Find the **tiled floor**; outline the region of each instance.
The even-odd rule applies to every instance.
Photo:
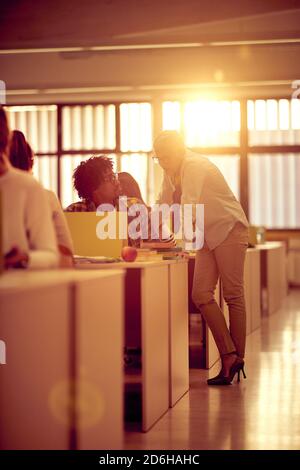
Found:
[[[192,370],[190,376],[190,392],[183,397],[174,408],[167,413],[148,433],[126,433],[125,449],[300,449],[300,290],[292,290],[279,311],[270,317],[263,320],[261,328],[247,337],[246,373],[247,379],[227,387],[207,387],[206,382],[207,377],[215,375],[219,368],[218,364],[208,372],[204,370]]]

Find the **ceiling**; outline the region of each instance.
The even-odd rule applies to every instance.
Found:
[[[0,79],[5,81],[8,100],[16,102],[32,101],[33,96],[45,101],[70,99],[70,93],[76,93],[80,99],[90,93],[91,99],[123,93],[148,99],[150,93],[178,94],[180,90],[198,90],[204,86],[224,94],[226,90],[236,96],[238,92],[249,95],[250,87],[257,96],[257,86],[263,93],[291,94],[291,83],[300,77],[300,0],[221,0],[67,0],[0,0]]]
[[[191,0],[67,0],[44,0],[39,2],[35,0],[2,0],[0,7],[0,39],[1,49],[66,47],[79,46],[112,45],[187,42],[235,41],[265,39],[291,39],[300,37],[300,0],[241,1]]]

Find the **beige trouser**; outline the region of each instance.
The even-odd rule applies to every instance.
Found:
[[[244,357],[245,350],[246,328],[246,316],[243,280],[245,255],[248,243],[248,230],[245,226],[238,222],[233,228],[225,240],[215,249],[210,251],[205,242],[203,249],[197,251],[196,255],[192,297],[195,304],[197,306],[212,332],[219,351],[221,355],[236,351],[240,357]],[[229,321],[230,325],[228,330],[224,316],[214,297],[215,289],[220,275],[223,287],[224,298],[229,308]]]

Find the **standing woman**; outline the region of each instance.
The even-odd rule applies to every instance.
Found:
[[[194,153],[186,149],[182,137],[175,131],[163,131],[154,142],[154,151],[160,165],[164,171],[164,177],[161,191],[158,202],[170,204],[177,202],[183,204],[204,204],[204,246],[196,252],[196,256],[192,295],[194,303],[199,309],[212,332],[222,360],[222,369],[216,377],[208,380],[208,385],[229,385],[236,374],[244,373],[244,361],[246,334],[246,316],[243,279],[245,255],[248,244],[248,222],[241,206],[233,194],[223,176],[217,167],[205,157]],[[229,309],[229,315],[230,325],[228,330],[224,316],[214,297],[214,293],[219,277],[221,277],[224,293],[224,297]]]

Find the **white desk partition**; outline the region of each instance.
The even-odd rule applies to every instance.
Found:
[[[141,358],[142,370],[137,370],[136,374],[130,375],[127,379],[131,388],[141,386],[142,413],[141,420],[141,430],[145,432],[149,430],[162,415],[169,409],[169,373],[168,302],[168,262],[154,261],[121,262],[116,265],[126,271],[125,282],[125,345],[132,347],[141,347],[142,353]],[[80,264],[76,267],[80,270],[88,269],[109,271],[114,268],[116,264],[93,264]]]
[[[262,314],[269,315],[277,311],[280,307],[283,299],[287,294],[287,263],[286,250],[284,242],[267,242],[264,244],[255,246],[260,250],[261,260],[261,265],[262,301]]]
[[[141,429],[146,432],[167,410],[169,406],[173,406],[188,389],[188,355],[187,262],[183,260],[157,260],[151,261],[121,262],[116,265],[126,270],[125,291],[125,344],[131,346],[140,346],[142,351],[142,373],[141,377],[142,401],[142,416]],[[77,269],[109,270],[116,266],[112,264],[79,264]],[[138,377],[130,377],[130,382],[138,381]]]
[[[7,363],[0,366],[0,449],[108,449],[121,448],[123,441],[123,395],[122,391],[123,281],[122,270],[98,273],[71,271],[15,272],[5,273],[0,279],[0,337],[6,343]]]
[[[251,333],[251,317],[252,311],[251,307],[252,289],[252,285],[251,278],[252,272],[251,268],[252,252],[248,250],[247,249],[245,257],[244,272],[244,292],[246,312],[246,333],[247,335]]]
[[[75,296],[76,320],[75,330],[76,344],[76,367],[75,374],[78,384],[77,397],[77,449],[119,449],[123,446],[123,353],[124,327],[123,323],[124,287],[124,273],[112,271],[99,273],[93,278],[82,272],[87,277],[76,284]]]
[[[261,321],[261,280],[260,253],[257,248],[248,248],[247,252],[249,253],[250,257],[250,275],[251,289],[250,324],[250,333],[260,327]]]
[[[141,271],[141,322],[142,344],[142,430],[146,431],[168,410],[169,404],[169,372],[168,323],[168,265],[161,265],[150,268],[143,268]]]
[[[189,363],[188,350],[189,346],[188,341],[188,268],[187,260],[175,263],[169,264],[169,337],[170,341],[169,348],[170,373],[169,378],[170,382],[169,391],[169,397],[170,407],[174,406],[179,399],[189,390]]]
[[[65,422],[52,398],[55,388],[60,383],[67,381],[70,376],[69,332],[71,299],[68,282],[51,279],[49,282],[41,276],[31,276],[31,273],[5,273],[0,280],[0,335],[6,346],[6,364],[0,367],[0,449],[67,449],[71,447],[72,435],[68,422]]]

